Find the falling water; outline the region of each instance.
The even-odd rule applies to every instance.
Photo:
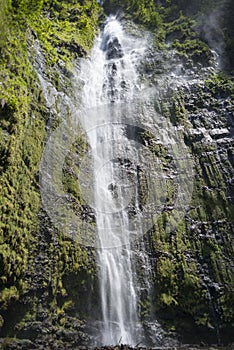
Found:
[[[139,289],[134,261],[134,250],[132,246],[132,238],[135,233],[129,218],[129,209],[130,203],[137,210],[139,206],[138,199],[137,179],[139,170],[133,165],[129,159],[137,160],[139,156],[136,148],[126,134],[126,115],[133,123],[135,119],[133,98],[139,92],[138,75],[136,69],[137,62],[144,52],[143,42],[138,39],[129,38],[124,32],[120,24],[115,18],[111,17],[107,22],[102,33],[98,38],[92,52],[90,60],[85,62],[81,69],[81,78],[84,82],[83,95],[83,104],[88,116],[83,121],[83,125],[88,134],[89,141],[93,158],[94,188],[93,205],[95,209],[98,240],[98,252],[99,278],[102,316],[101,329],[102,338],[101,343],[105,345],[123,343],[135,345],[141,336],[138,317]],[[145,265],[147,259],[145,253],[141,252]],[[141,231],[141,224],[139,219],[137,226]]]
[[[144,40],[126,34],[117,20],[112,17],[107,20],[105,27],[95,42],[90,58],[82,61],[79,71],[78,88],[83,87],[81,101],[55,89],[46,77],[43,57],[40,47],[36,47],[38,55],[35,65],[44,94],[47,106],[51,112],[51,118],[58,113],[63,122],[51,135],[44,150],[40,168],[40,189],[43,203],[54,224],[70,237],[85,245],[97,247],[97,263],[99,274],[99,286],[101,311],[99,332],[101,338],[95,335],[95,344],[102,345],[123,343],[134,345],[141,343],[163,346],[177,344],[168,337],[155,318],[149,323],[149,317],[143,328],[141,317],[144,312],[148,312],[147,302],[150,302],[151,269],[144,241],[154,222],[167,206],[167,179],[173,179],[177,190],[173,205],[173,210],[165,228],[167,232],[174,229],[186,211],[190,202],[193,186],[193,162],[179,128],[172,125],[168,119],[156,112],[158,92],[170,81],[176,86],[181,83],[178,77],[173,75],[168,81],[168,75],[160,77],[157,90],[153,89],[147,75],[140,65],[146,58],[147,44]],[[68,195],[63,191],[62,174],[64,161],[73,143],[80,134],[80,126],[86,134],[89,148],[79,164],[79,183],[81,187],[84,206],[91,210],[90,221],[86,217],[79,220],[67,201]],[[159,146],[168,153],[172,168],[169,172],[155,150]],[[141,309],[142,301],[145,308]]]

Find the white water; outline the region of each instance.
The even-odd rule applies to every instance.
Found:
[[[144,53],[143,42],[129,37],[124,33],[120,24],[115,18],[109,18],[102,33],[98,38],[95,44],[89,61],[84,63],[81,68],[81,78],[84,82],[83,93],[83,104],[86,117],[82,121],[84,129],[87,131],[93,159],[94,187],[93,205],[95,209],[98,240],[98,257],[100,290],[102,317],[100,333],[102,334],[101,345],[122,343],[135,345],[141,337],[138,316],[139,288],[134,265],[134,253],[131,242],[134,234],[129,218],[128,210],[131,199],[133,207],[138,208],[137,180],[137,169],[128,160],[133,159],[136,164],[139,155],[132,141],[126,137],[126,114],[129,121],[135,122],[134,107],[133,99],[139,90],[136,68],[137,61]],[[138,253],[142,255],[141,261],[144,265],[147,259],[143,251]],[[141,230],[141,223],[138,219],[138,230]]]
[[[47,105],[51,113],[51,119],[57,114],[64,121],[51,135],[44,150],[40,168],[40,189],[44,207],[55,225],[70,237],[85,245],[97,246],[100,288],[101,311],[99,332],[102,339],[97,339],[96,344],[108,344],[127,343],[133,345],[144,342],[144,338],[139,315],[141,300],[146,301],[149,294],[150,276],[150,266],[144,246],[143,236],[152,226],[152,221],[166,206],[167,186],[165,179],[172,178],[177,186],[178,192],[174,202],[174,214],[165,229],[172,230],[183,216],[190,201],[193,185],[192,175],[193,163],[183,139],[183,134],[165,118],[157,113],[154,105],[157,98],[171,87],[183,84],[184,78],[173,75],[168,81],[168,74],[157,77],[157,90],[147,83],[147,74],[143,73],[146,84],[143,84],[138,73],[138,62],[144,58],[144,41],[126,35],[118,21],[111,17],[107,22],[103,32],[97,39],[90,58],[83,61],[80,67],[78,85],[83,84],[82,106],[65,93],[58,92],[46,76],[43,56],[40,47],[36,47],[38,55],[35,65]],[[67,202],[67,194],[63,192],[62,173],[64,160],[77,136],[78,121],[86,133],[92,157],[92,174],[89,174],[90,166],[90,157],[85,156],[80,167],[79,182],[82,188],[82,193],[85,204],[92,208],[91,213],[95,212],[97,237],[93,221],[79,220]],[[153,135],[152,143],[162,145],[174,160],[175,169],[168,173],[160,160],[138,136],[138,128]],[[165,333],[156,320],[151,324],[147,322],[146,338],[157,346],[176,344],[168,337],[168,344]]]

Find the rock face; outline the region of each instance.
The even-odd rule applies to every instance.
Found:
[[[117,38],[107,38],[106,48],[103,48],[105,52],[106,50],[106,56],[108,60],[114,59],[117,58],[121,58],[123,57],[123,53],[120,45]]]
[[[71,96],[74,92],[72,62],[85,54],[90,48],[102,11],[95,2],[58,1],[54,4],[45,1],[42,9],[42,1],[31,11],[31,7],[24,8],[23,2],[14,1],[10,8],[5,0],[0,23],[7,23],[7,29],[1,30],[0,39],[1,46],[0,125],[0,171],[1,183],[0,206],[1,219],[0,228],[0,289],[0,345],[4,349],[86,349],[90,343],[86,325],[100,313],[98,302],[95,257],[95,250],[80,245],[56,229],[43,209],[39,192],[39,167],[44,146],[50,135],[71,111],[61,101],[63,96]],[[142,297],[142,319],[146,324],[158,319],[169,333],[175,334],[182,343],[227,344],[233,342],[233,277],[234,189],[234,155],[233,82],[219,70],[217,62],[206,44],[196,41],[192,22],[184,17],[165,24],[163,38],[153,41],[144,61],[140,65],[141,77],[150,81],[149,93],[154,92],[154,107],[158,114],[177,128],[190,151],[194,166],[192,198],[184,216],[172,231],[168,232],[167,227],[174,208],[174,198],[178,191],[173,181],[175,175],[173,160],[150,135],[143,135],[141,140],[156,154],[168,175],[167,186],[167,202],[163,211],[145,237],[152,268],[152,290],[150,303]],[[79,165],[87,148],[86,142],[81,132],[66,158],[63,171],[63,184],[68,203],[79,216],[95,225],[95,214],[83,203],[78,182]],[[108,41],[108,59],[120,58],[122,54],[119,43]],[[143,35],[129,22],[125,22],[126,28],[135,35]],[[111,77],[116,67],[110,62],[110,91],[114,88],[111,84]],[[142,15],[142,22],[150,27],[146,10]],[[122,345],[114,348],[123,349],[130,347]],[[111,184],[111,190],[115,192],[115,185]],[[47,82],[46,89],[42,82]]]
[[[71,83],[74,73],[74,61],[83,56],[92,45],[101,10],[97,3],[87,3],[84,7],[73,0],[70,4],[59,0],[55,3],[44,1],[31,3],[19,1],[3,1],[0,10],[1,33],[0,42],[1,46],[0,101],[0,175],[1,179],[0,208],[1,223],[0,232],[0,303],[1,307],[0,326],[1,348],[24,349],[73,348],[81,344],[87,344],[88,336],[86,332],[84,319],[92,305],[90,301],[94,287],[93,277],[95,273],[95,252],[90,249],[82,247],[73,240],[56,229],[43,209],[39,187],[39,171],[43,149],[50,135],[70,112],[70,107],[66,103],[68,95],[72,96],[74,90]],[[88,216],[79,198],[79,188],[75,171],[77,160],[69,153],[64,165],[62,182],[66,193],[68,203],[81,215]],[[85,148],[85,141],[80,139],[79,144],[80,156]],[[74,11],[78,17],[74,22]],[[78,147],[75,142],[71,149]]]
[[[232,294],[230,287],[233,282],[233,276],[230,270],[233,252],[232,242],[233,228],[233,192],[232,188],[233,168],[233,139],[232,134],[233,122],[230,92],[212,91],[208,72],[203,71],[202,75],[194,70],[190,76],[176,89],[177,98],[173,105],[166,94],[160,108],[166,105],[166,112],[173,122],[184,127],[184,135],[186,144],[190,147],[195,166],[194,187],[192,199],[188,210],[178,229],[168,235],[164,230],[163,225],[170,212],[166,211],[164,219],[157,222],[155,230],[151,235],[150,240],[154,247],[154,257],[158,249],[162,252],[156,262],[155,268],[156,274],[155,302],[159,313],[165,321],[174,323],[173,319],[177,319],[187,341],[190,337],[196,342],[205,331],[207,339],[227,340],[228,329],[232,319],[229,306],[226,310],[222,305],[224,300],[230,300]],[[192,324],[198,330],[197,336],[189,329]],[[187,313],[188,318],[185,324],[184,320]],[[207,81],[204,75],[208,74]],[[153,244],[155,239],[158,244]]]

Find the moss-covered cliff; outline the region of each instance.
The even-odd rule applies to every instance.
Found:
[[[0,107],[0,190],[0,269],[1,275],[0,286],[1,290],[0,294],[1,314],[0,319],[1,337],[16,337],[30,339],[28,345],[31,349],[30,341],[52,342],[55,348],[57,341],[69,341],[71,346],[84,337],[78,315],[72,311],[86,309],[85,300],[80,302],[81,295],[88,297],[91,276],[94,265],[93,252],[83,248],[54,229],[43,210],[39,192],[39,166],[44,146],[49,132],[59,124],[59,116],[51,112],[47,106],[36,68],[39,51],[43,59],[44,79],[54,86],[56,90],[68,93],[74,61],[86,55],[92,45],[97,29],[99,18],[102,12],[96,1],[11,1],[1,1],[0,12],[1,34],[0,38],[1,48],[0,60],[1,64]]]
[[[95,0],[53,1],[1,0],[0,13],[0,62],[1,66],[0,105],[0,271],[0,334],[6,347],[13,341],[9,338],[17,337],[18,348],[68,349],[88,342],[88,336],[84,329],[84,320],[89,317],[91,307],[97,306],[96,295],[95,251],[81,246],[54,228],[42,206],[39,188],[39,167],[43,150],[50,133],[59,125],[63,117],[59,108],[60,98],[59,93],[72,94],[73,65],[88,53],[103,17],[103,11]],[[175,231],[169,233],[166,228],[170,215],[170,204],[173,200],[173,191],[169,195],[167,208],[157,220],[146,238],[152,260],[153,282],[152,307],[148,312],[158,319],[171,331],[177,331],[185,342],[232,342],[234,279],[232,267],[233,261],[234,193],[233,102],[234,87],[232,79],[217,68],[210,46],[216,45],[211,36],[206,36],[207,6],[201,1],[193,1],[189,7],[182,1],[122,1],[104,1],[104,8],[109,13],[119,9],[125,13],[124,17],[135,21],[152,33],[152,49],[142,67],[154,86],[161,86],[160,97],[155,103],[156,109],[174,125],[182,127],[184,139],[193,156],[195,167],[195,178],[192,200],[184,218]],[[231,0],[221,5],[220,29],[223,39],[219,54],[222,62],[228,62],[226,74],[233,69],[233,53],[231,14],[233,10]],[[75,143],[67,158],[64,173],[64,188],[78,207],[82,205],[73,165],[77,155]],[[180,75],[186,78],[181,87],[164,86],[162,82],[169,65],[171,74],[176,66],[182,66]],[[56,99],[51,110],[42,87],[42,80],[54,88]],[[211,0],[209,4],[214,12],[221,2]],[[164,53],[159,59],[158,51]],[[162,159],[168,167],[168,160]]]

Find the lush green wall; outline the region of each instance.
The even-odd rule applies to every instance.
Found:
[[[27,323],[39,322],[41,313],[45,312],[45,320],[51,324],[53,317],[58,327],[62,324],[65,329],[67,320],[63,318],[66,308],[73,309],[74,304],[80,305],[80,293],[87,294],[84,290],[89,284],[94,266],[94,253],[83,248],[54,229],[42,208],[39,191],[39,169],[40,161],[47,137],[48,123],[53,127],[50,120],[50,112],[47,108],[38,77],[34,67],[37,59],[37,44],[39,44],[45,63],[45,77],[60,91],[67,91],[71,85],[70,81],[74,59],[85,56],[92,45],[102,11],[96,1],[1,1],[0,8],[0,52],[0,162],[0,301],[1,309],[0,324],[2,337],[11,337],[17,334],[23,338],[23,329]],[[37,332],[31,332],[29,337],[36,337],[41,332],[40,327]],[[70,275],[70,282],[63,285]],[[69,294],[65,288],[70,288]],[[76,292],[80,283],[79,292]]]

